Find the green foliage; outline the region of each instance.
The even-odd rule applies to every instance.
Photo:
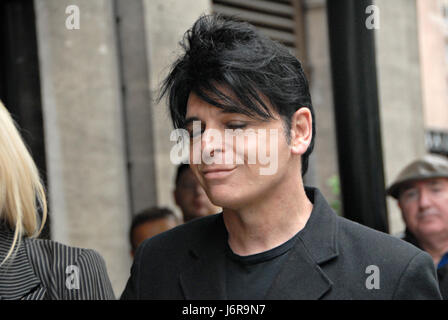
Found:
[[[340,183],[339,176],[337,175],[333,175],[327,180],[327,184],[331,189],[332,194],[337,198],[337,199],[330,202],[330,206],[335,210],[338,215],[341,215],[341,204],[340,195],[341,197],[340,190]]]

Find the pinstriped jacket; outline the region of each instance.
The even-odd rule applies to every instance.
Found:
[[[115,299],[111,284],[107,274],[106,266],[102,257],[95,250],[70,247],[54,241],[48,240],[23,238],[20,245],[14,255],[9,258],[0,268],[0,299],[47,300],[66,300]],[[13,238],[13,232],[0,223],[0,263],[5,258]]]

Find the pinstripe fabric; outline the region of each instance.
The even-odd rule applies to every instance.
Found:
[[[14,255],[5,264],[0,267],[0,299],[29,299],[33,300],[46,299],[68,300],[115,299],[114,295],[103,258],[95,250],[70,247],[50,240],[32,239],[24,238]],[[0,223],[0,262],[6,255],[13,238],[13,233]]]

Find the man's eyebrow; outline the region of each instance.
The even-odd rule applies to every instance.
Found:
[[[250,111],[244,109],[244,108],[237,106],[228,106],[224,108],[220,108],[220,109],[218,112],[221,114],[239,114],[247,116],[250,116]]]
[[[403,192],[408,191],[408,190],[417,188],[417,187],[415,183],[416,182],[406,182],[408,183],[404,183],[400,188],[400,192]]]
[[[412,189],[416,189],[416,186],[414,185],[406,185],[404,186],[403,186],[399,189],[401,189],[401,192],[405,192],[410,190]]]
[[[237,111],[239,110],[227,109],[220,109],[218,112],[222,114],[243,114],[240,112]]]
[[[438,179],[433,179],[435,180],[429,180],[427,183],[428,185],[433,186],[441,185],[442,183],[442,181]]]

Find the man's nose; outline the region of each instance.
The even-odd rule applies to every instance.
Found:
[[[430,205],[431,207],[431,197],[428,191],[424,189],[421,189],[419,193],[419,200],[418,198],[420,208],[428,208]]]
[[[218,152],[222,153],[223,149],[223,138],[221,133],[219,130],[212,128],[205,130],[202,135],[202,139],[201,143],[203,155],[213,157],[218,156],[214,153]]]
[[[203,147],[213,147],[218,145],[222,142],[221,135],[220,131],[214,128],[207,128],[202,134],[202,143]]]

